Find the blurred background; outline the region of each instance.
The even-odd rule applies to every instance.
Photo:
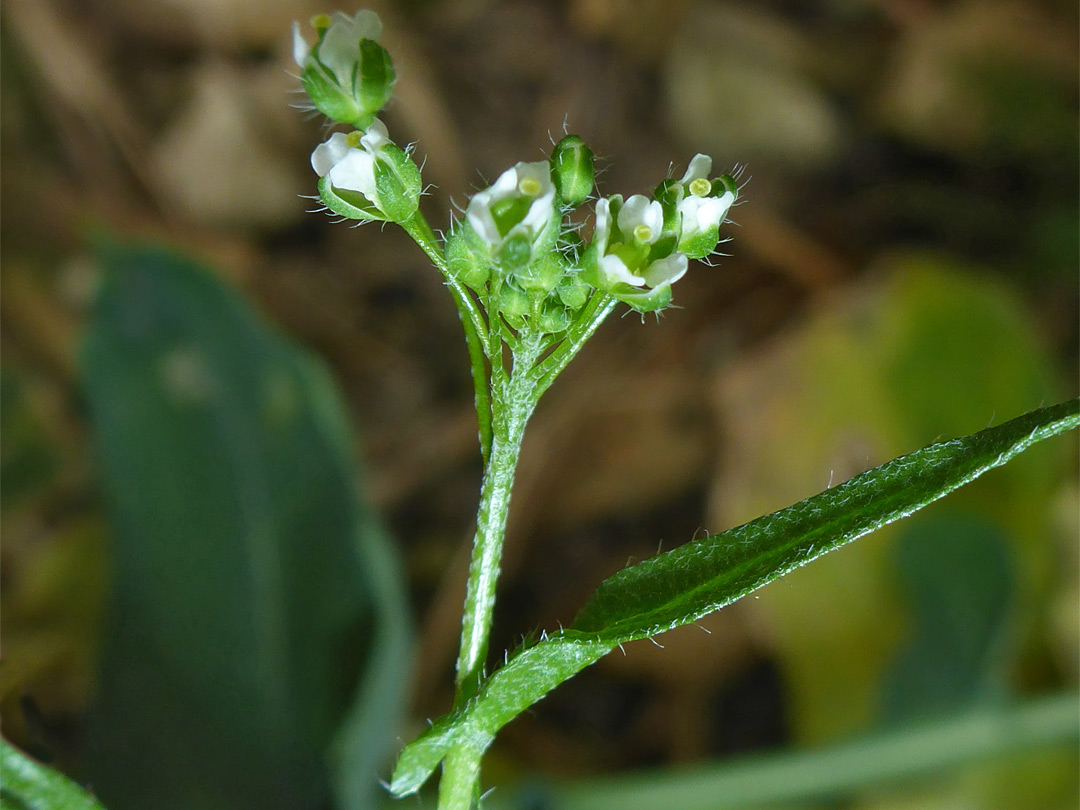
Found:
[[[455,308],[420,251],[397,229],[347,228],[315,213],[309,155],[326,128],[298,110],[288,25],[330,8],[302,0],[5,0],[2,16],[2,224],[0,300],[3,507],[1,715],[6,738],[95,788],[109,808],[375,807],[391,755],[450,705],[461,601],[480,471],[470,378]],[[414,142],[432,192],[422,204],[437,229],[451,208],[517,160],[539,160],[565,130],[582,135],[598,155],[601,193],[645,193],[701,150],[722,170],[745,165],[743,198],[716,266],[693,266],[662,318],[612,317],[542,402],[527,435],[512,512],[493,651],[515,646],[523,634],[569,622],[597,582],[630,562],[789,504],[895,456],[1076,395],[1078,380],[1078,7],[1063,0],[569,1],[374,2],[400,79],[384,119],[398,143]],[[1076,440],[1051,441],[921,515],[819,561],[702,623],[602,660],[503,731],[484,766],[486,784],[536,786],[535,807],[550,784],[723,763],[752,752],[852,743],[913,721],[942,722],[972,706],[1007,707],[1077,691],[1080,614]],[[1076,738],[899,782],[807,797],[825,807],[1075,808],[1078,788]]]

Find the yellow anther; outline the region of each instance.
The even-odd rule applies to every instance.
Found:
[[[711,190],[712,185],[710,181],[704,178],[697,178],[689,183],[689,191],[694,195],[700,197],[708,196]]]
[[[364,133],[358,130],[354,130],[346,135],[346,145],[351,148],[361,148],[362,144],[362,138]]]
[[[518,188],[519,192],[526,196],[533,197],[539,194],[542,187],[540,181],[533,177],[527,176],[519,180]]]
[[[644,224],[640,224],[634,227],[633,232],[635,239],[641,242],[647,242],[651,239],[653,232],[649,226]]]
[[[310,24],[317,32],[321,33],[330,27],[331,23],[331,17],[327,14],[324,13],[313,15],[310,20]]]

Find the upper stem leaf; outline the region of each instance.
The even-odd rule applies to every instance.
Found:
[[[1048,407],[963,438],[937,443],[893,460],[790,507],[718,534],[688,543],[620,571],[603,582],[569,627],[518,653],[486,680],[473,699],[442,719],[401,752],[390,789],[397,797],[417,791],[450,749],[463,744],[486,747],[503,726],[556,686],[622,643],[649,637],[697,620],[830,551],[916,511],[1008,461],[1037,442],[1080,426],[1080,399]]]

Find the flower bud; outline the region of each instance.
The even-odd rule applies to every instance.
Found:
[[[320,197],[330,210],[349,219],[402,222],[412,216],[418,208],[421,185],[420,171],[409,156],[389,140],[385,126],[376,118],[365,132],[335,133],[312,152],[311,163],[320,178]]]
[[[510,284],[503,284],[500,289],[498,299],[498,307],[499,311],[509,324],[516,329],[520,328],[524,325],[526,316],[530,313],[530,302],[526,293]]]
[[[446,257],[449,275],[480,293],[490,278],[490,260],[487,247],[467,221],[455,221],[446,243]]]
[[[518,269],[530,261],[537,243],[549,235],[551,222],[556,216],[554,201],[555,191],[547,162],[519,163],[501,175],[492,186],[474,195],[467,206],[466,217],[478,236],[486,242],[501,262],[508,262],[508,269]]]
[[[360,10],[352,17],[336,11],[332,16],[317,15],[310,21],[318,34],[318,41],[310,47],[303,37],[298,23],[293,23],[293,56],[301,70],[300,79],[315,108],[333,120],[366,129],[389,100],[396,76],[389,54],[377,42],[382,26],[377,14],[367,10]]]
[[[419,169],[406,152],[394,144],[388,143],[380,149],[374,163],[374,169],[377,203],[388,219],[395,222],[405,221],[417,211],[422,188],[422,182]]]
[[[565,308],[556,301],[548,300],[542,306],[535,323],[539,330],[548,334],[554,334],[565,331],[569,327],[571,320],[570,315]]]
[[[582,139],[575,135],[567,135],[556,145],[550,159],[552,178],[560,199],[564,205],[575,207],[585,201],[593,191],[595,174],[592,152]]]
[[[590,296],[592,289],[579,273],[565,275],[556,288],[556,293],[561,301],[568,309],[577,310],[584,306]]]
[[[546,244],[541,244],[542,251],[526,266],[519,269],[512,276],[523,290],[546,293],[554,289],[567,270],[566,262],[558,251],[549,248]]]

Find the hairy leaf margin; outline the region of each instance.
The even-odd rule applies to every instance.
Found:
[[[466,704],[441,719],[400,754],[389,791],[401,797],[418,791],[451,747],[467,741],[471,747],[487,748],[499,729],[554,688],[623,643],[652,636],[695,621],[827,553],[899,519],[904,518],[1008,461],[1038,442],[1080,426],[1080,399],[1031,412],[969,436],[937,443],[895,459],[792,506],[713,536],[690,542],[625,569],[603,582],[569,627],[519,651],[485,681],[478,693]]]

